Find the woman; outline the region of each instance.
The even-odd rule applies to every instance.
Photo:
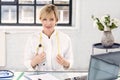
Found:
[[[52,4],[48,4],[41,9],[40,14],[40,18],[39,18],[42,24],[43,28],[39,34],[34,34],[28,41],[25,50],[25,58],[24,63],[26,67],[30,70],[48,71],[54,71],[59,70],[59,71],[67,69],[71,69],[70,68],[72,65],[72,59],[73,61],[72,56],[73,58],[72,53],[71,41],[70,39],[67,35],[59,31],[55,30],[55,26],[58,21],[58,11],[56,6]]]

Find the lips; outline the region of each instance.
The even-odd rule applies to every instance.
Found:
[[[49,29],[50,28],[52,27],[50,26],[44,26]]]

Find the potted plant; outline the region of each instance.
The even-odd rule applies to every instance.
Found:
[[[92,14],[92,18],[94,22],[94,26],[98,27],[99,30],[104,32],[102,33],[104,34],[102,38],[101,42],[104,47],[112,47],[112,46],[114,42],[114,38],[111,31],[112,30],[116,28],[120,25],[120,20],[115,18],[112,19],[110,16],[111,15],[106,14],[108,15],[106,15],[100,18],[96,17],[93,15]]]

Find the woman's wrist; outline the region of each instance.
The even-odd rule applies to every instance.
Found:
[[[33,60],[31,63],[32,68],[35,68],[36,66],[36,65]]]
[[[31,65],[34,69],[37,65],[36,58],[34,58],[31,62]]]
[[[66,69],[68,69],[70,67],[70,63],[68,62],[67,61],[66,65],[62,66]]]

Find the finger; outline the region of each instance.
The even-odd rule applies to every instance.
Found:
[[[56,57],[60,60],[62,60],[64,58],[60,55],[59,55]]]
[[[40,57],[43,57],[47,55],[44,53],[39,54]]]
[[[57,57],[57,62],[62,65],[64,65],[64,60],[62,59],[58,59]]]
[[[62,57],[59,53],[57,56],[61,58],[62,58]]]
[[[43,53],[41,57],[43,61],[46,57],[46,54]]]
[[[37,56],[39,54],[37,53],[34,55]]]
[[[62,62],[61,61],[57,59],[57,61],[61,66],[62,64]]]
[[[57,55],[57,60],[60,62],[63,60],[58,56]]]

